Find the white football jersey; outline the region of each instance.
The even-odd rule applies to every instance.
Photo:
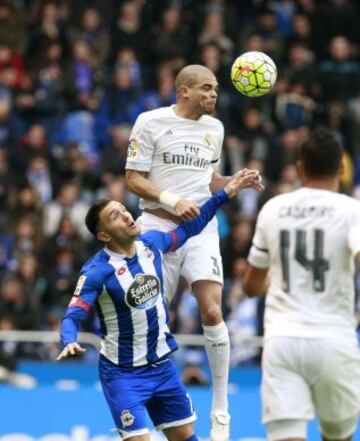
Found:
[[[201,205],[211,196],[209,188],[212,173],[218,168],[224,135],[223,124],[215,118],[205,115],[198,120],[192,120],[178,117],[172,106],[157,109],[140,114],[133,128],[129,142],[126,169],[149,172],[148,176],[149,180],[161,188],[186,199],[191,200]],[[145,200],[140,200],[140,208],[160,208],[161,204]],[[170,211],[169,207],[164,207],[162,207]]]
[[[260,268],[269,268],[270,284],[266,299],[265,322],[265,337],[282,336],[315,337],[355,337],[354,296],[354,255],[360,251],[360,202],[348,196],[325,190],[308,188],[302,188],[293,192],[277,196],[266,203],[259,214],[252,246],[248,260],[254,266]]]

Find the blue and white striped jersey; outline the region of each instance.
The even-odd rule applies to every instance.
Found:
[[[138,237],[136,241],[136,254],[131,258],[113,252],[105,248],[97,253],[84,264],[78,283],[61,327],[61,340],[63,345],[75,342],[80,323],[86,316],[91,307],[95,306],[100,319],[102,339],[101,353],[113,363],[126,367],[135,367],[153,363],[167,354],[177,349],[177,345],[168,328],[169,318],[163,287],[162,260],[163,253],[176,250],[184,244],[187,239],[199,233],[215,214],[217,208],[228,200],[227,194],[222,189],[201,207],[200,215],[193,220],[185,222],[172,231],[168,232],[150,231]]]

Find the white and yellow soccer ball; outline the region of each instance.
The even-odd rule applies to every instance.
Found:
[[[236,89],[243,94],[249,97],[258,97],[267,94],[273,87],[276,81],[277,75],[277,69],[275,63],[269,56],[262,52],[254,51],[243,53],[243,54],[236,58],[231,69],[231,79]]]

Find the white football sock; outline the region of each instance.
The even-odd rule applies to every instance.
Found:
[[[205,346],[212,375],[213,389],[212,411],[219,411],[228,412],[228,399],[227,395],[228,391],[228,380],[230,356],[230,344],[228,331],[225,322],[222,322],[214,326],[209,326],[203,325],[205,341]]]

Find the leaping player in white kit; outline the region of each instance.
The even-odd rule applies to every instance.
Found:
[[[211,197],[211,192],[216,192],[230,181],[230,177],[223,177],[216,171],[219,163],[224,135],[223,125],[219,120],[211,116],[215,109],[218,84],[214,74],[202,65],[189,65],[181,70],[177,76],[175,82],[177,101],[175,105],[158,109],[143,113],[139,116],[133,128],[129,142],[126,179],[129,190],[142,197],[141,206],[144,210],[141,221],[143,231],[154,229],[169,231],[182,221],[191,219],[199,213],[199,206]],[[177,252],[164,258],[167,286],[166,292],[173,294],[176,289],[179,275],[183,275],[191,286],[198,303],[202,320],[207,353],[213,380],[213,395],[210,437],[212,441],[228,441],[230,417],[229,417],[227,394],[229,355],[230,349],[228,331],[223,319],[221,309],[221,298],[223,279],[222,265],[216,219],[213,219],[200,235],[191,239]]]
[[[307,422],[317,413],[323,440],[351,441],[356,428],[360,407],[360,354],[356,336],[354,310],[354,259],[360,264],[360,201],[338,193],[341,170],[342,149],[334,135],[326,129],[316,129],[302,144],[297,169],[304,188],[271,199],[260,211],[249,257],[249,265],[244,282],[244,290],[250,295],[259,295],[267,291],[265,314],[265,340],[263,358],[262,398],[263,402],[263,420],[266,425],[269,441],[302,441],[306,439]]]

